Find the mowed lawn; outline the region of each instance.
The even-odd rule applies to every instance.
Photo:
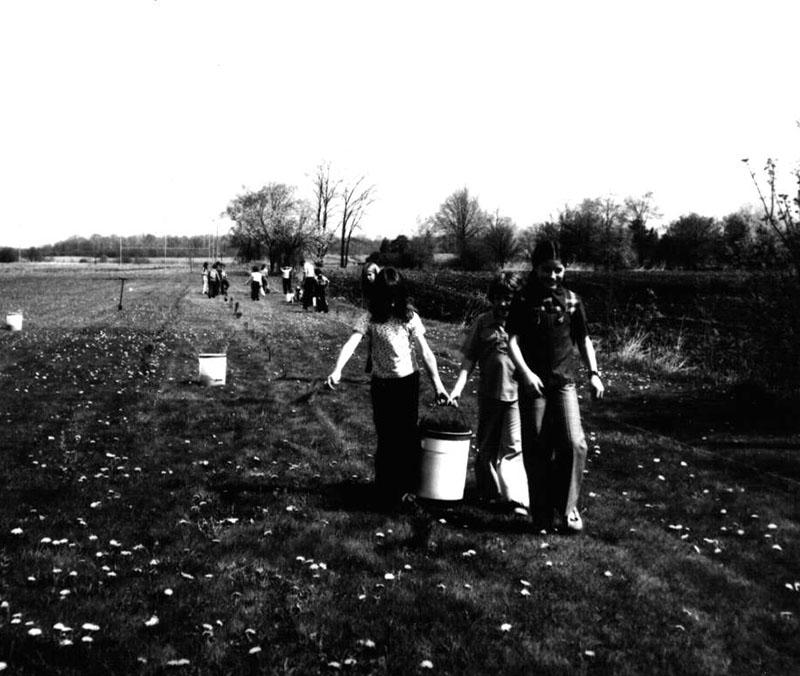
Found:
[[[581,503],[588,530],[581,536],[538,535],[512,516],[484,511],[472,499],[470,474],[466,499],[457,504],[425,503],[392,516],[373,509],[370,488],[374,439],[363,350],[358,350],[335,393],[320,388],[357,311],[334,296],[329,315],[305,313],[275,292],[257,304],[249,300],[244,269],[231,268],[231,298],[209,300],[199,293],[199,274],[182,271],[11,267],[0,271],[2,311],[23,310],[23,331],[0,333],[0,670],[18,674],[800,674],[799,485],[790,478],[759,470],[757,456],[746,467],[604,415],[603,405],[584,401],[591,454]],[[459,326],[425,321],[447,386],[453,385],[458,363]],[[198,385],[198,353],[227,353],[227,384],[213,388]],[[635,379],[615,371],[607,396],[637,387]],[[464,410],[474,417],[475,398],[465,395]],[[119,311],[120,274],[128,278]],[[423,384],[423,407],[431,402],[430,386]]]

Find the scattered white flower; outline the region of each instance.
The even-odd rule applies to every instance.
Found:
[[[509,623],[504,623],[500,625],[500,630],[504,632],[509,632],[513,626]]]
[[[164,590],[164,594],[167,596],[172,596],[173,594],[173,590],[169,588],[168,588]]]
[[[253,655],[261,652],[261,647],[257,646],[253,646],[255,647],[250,648],[248,652],[248,654]]]
[[[520,590],[520,594],[523,596],[530,596],[531,594],[531,592],[526,588],[522,588],[524,589]]]
[[[612,577],[613,575],[611,571],[607,570],[604,572],[604,576],[608,578]]]
[[[779,527],[775,524],[773,523],[769,523],[767,527],[768,529],[773,530],[777,529]]]
[[[82,642],[87,643],[91,643],[93,642],[93,638],[90,636],[83,636],[81,639]]]
[[[40,628],[34,627],[30,629],[29,628],[28,635],[29,635],[34,637],[39,636],[42,634],[42,630]]]
[[[337,669],[341,669],[341,663],[336,661],[332,661],[327,664],[328,668]]]
[[[190,664],[189,660],[185,658],[178,659],[174,659],[167,662],[167,666],[185,666]]]
[[[359,639],[358,644],[363,646],[367,648],[375,648],[376,645],[373,639]]]
[[[99,501],[95,501],[90,504],[90,507],[93,509],[98,508],[101,504],[101,502]]]
[[[425,669],[433,669],[433,665],[432,661],[425,659],[427,660],[423,660],[420,664],[419,667]]]
[[[586,650],[585,652],[584,650],[584,655],[591,658],[595,657],[596,654],[595,651],[591,650]]]
[[[392,573],[387,573],[384,575],[384,579],[389,580],[393,580],[395,579],[395,575]]]
[[[160,621],[158,617],[154,615],[144,622],[144,625],[148,627],[153,627],[158,625]]]
[[[82,629],[86,631],[99,631],[101,627],[97,625],[92,623],[85,623],[82,625]]]
[[[18,527],[15,528],[11,530],[11,532],[12,535],[22,535],[24,531],[23,530],[22,528]]]

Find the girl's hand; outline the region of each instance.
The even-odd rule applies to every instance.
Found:
[[[604,394],[604,386],[601,379],[599,375],[593,374],[591,377],[592,399],[595,400],[602,399]]]
[[[539,397],[543,396],[544,385],[541,379],[534,373],[528,370],[529,371],[521,373],[522,383],[526,391]]]
[[[459,395],[454,395],[451,393],[449,400],[447,405],[457,408],[459,407]]]
[[[334,371],[327,377],[326,382],[327,387],[332,390],[335,389],[335,386],[338,385],[341,379],[341,372],[337,371]]]
[[[451,400],[446,391],[442,390],[437,391],[436,398],[436,403],[441,406],[444,406],[450,404]]]

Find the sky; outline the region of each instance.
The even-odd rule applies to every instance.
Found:
[[[315,167],[329,162],[333,177],[374,186],[374,201],[362,219],[362,233],[373,238],[408,235],[452,193],[466,186],[486,211],[510,217],[521,228],[556,217],[561,209],[589,197],[627,197],[651,192],[665,223],[691,211],[720,218],[757,198],[743,158],[758,170],[772,156],[787,173],[800,159],[800,91],[797,84],[796,29],[800,22],[800,4],[795,0],[590,1],[296,0],[281,2],[238,0],[9,0],[0,4],[0,246],[42,246],[71,236],[153,234],[195,235],[226,231],[232,224],[220,215],[235,195],[275,182],[296,186],[298,195],[312,198]]]

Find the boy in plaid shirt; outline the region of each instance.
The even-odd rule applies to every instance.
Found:
[[[522,454],[517,382],[515,378],[515,366],[508,353],[508,335],[506,331],[506,321],[514,296],[520,285],[519,277],[515,273],[501,272],[490,283],[487,295],[493,309],[478,316],[466,334],[461,349],[463,356],[457,380],[450,395],[451,401],[455,406],[474,367],[479,365],[477,454],[475,472],[479,496],[489,501],[506,503],[517,514],[526,515],[529,500],[527,483]]]
[[[562,287],[565,271],[556,242],[544,241],[537,245],[532,255],[533,270],[526,285],[512,307],[508,318],[509,353],[517,368],[520,391],[523,457],[529,485],[531,514],[536,531],[563,527],[572,532],[583,531],[583,522],[577,507],[586,459],[587,445],[581,423],[576,386],[576,349],[589,372],[593,398],[602,398],[604,389],[598,370],[595,352],[588,332],[583,304],[577,295]]]

